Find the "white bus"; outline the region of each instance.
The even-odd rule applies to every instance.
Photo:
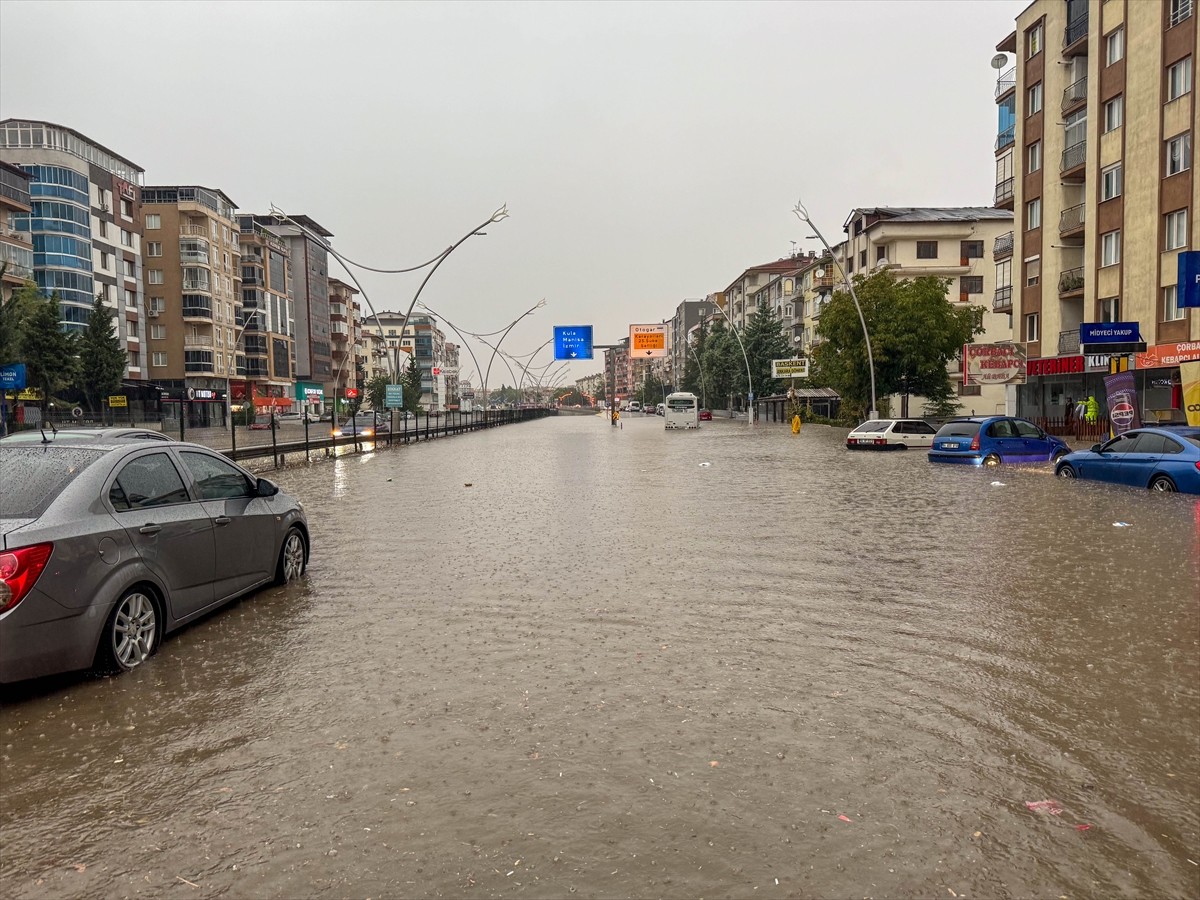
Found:
[[[665,406],[664,425],[666,429],[692,429],[699,428],[699,403],[696,395],[686,392],[677,392],[667,396]]]

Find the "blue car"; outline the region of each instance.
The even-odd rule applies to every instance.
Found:
[[[1056,475],[1068,479],[1079,478],[1126,485],[1161,492],[1179,492],[1200,494],[1200,427],[1180,428],[1142,428],[1131,430],[1109,441],[1094,445],[1090,450],[1074,452],[1061,459],[1056,467]]]
[[[957,463],[978,466],[996,466],[1002,464],[1029,464],[1056,461],[1070,452],[1069,446],[1057,437],[1047,434],[1031,422],[1022,419],[1005,416],[959,418],[943,425],[934,438],[928,457],[931,462]]]

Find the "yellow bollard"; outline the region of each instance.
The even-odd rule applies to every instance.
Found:
[[[796,434],[800,433],[802,422],[799,414],[795,414],[792,419],[791,424],[792,433]]]

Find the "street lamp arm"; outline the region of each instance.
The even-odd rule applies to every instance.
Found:
[[[484,388],[486,397],[490,375],[490,370],[496,356],[503,341],[515,326],[524,318],[530,315],[538,309],[543,307],[547,304],[544,298],[520,316],[507,326],[496,345],[493,348],[493,353],[484,376]],[[484,341],[486,345],[491,346],[488,342]]]
[[[830,246],[816,225],[810,218],[808,211],[799,198],[793,212],[802,221],[812,229],[825,248],[833,264],[837,266],[856,308],[863,332],[868,359],[871,393],[871,406],[868,416],[871,420],[878,418],[875,372],[872,347],[864,315],[852,282],[843,266],[837,259]]]
[[[482,377],[482,371],[473,350],[461,331],[443,315],[430,308],[424,304],[420,304],[423,310],[440,319],[448,325],[453,330],[469,353],[475,366],[475,369],[478,376]]]

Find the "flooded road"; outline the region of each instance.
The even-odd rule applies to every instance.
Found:
[[[1196,897],[1200,877],[1200,502],[1054,479],[1048,470],[984,472],[928,465],[923,453],[846,453],[843,431],[712,422],[697,433],[664,433],[660,418],[629,416],[618,431],[597,417],[564,417],[278,471],[278,482],[305,502],[314,537],[309,576],[298,586],[261,592],[168,639],[152,663],[122,678],[61,678],[7,691],[0,713],[0,890],[5,896],[284,897]]]

